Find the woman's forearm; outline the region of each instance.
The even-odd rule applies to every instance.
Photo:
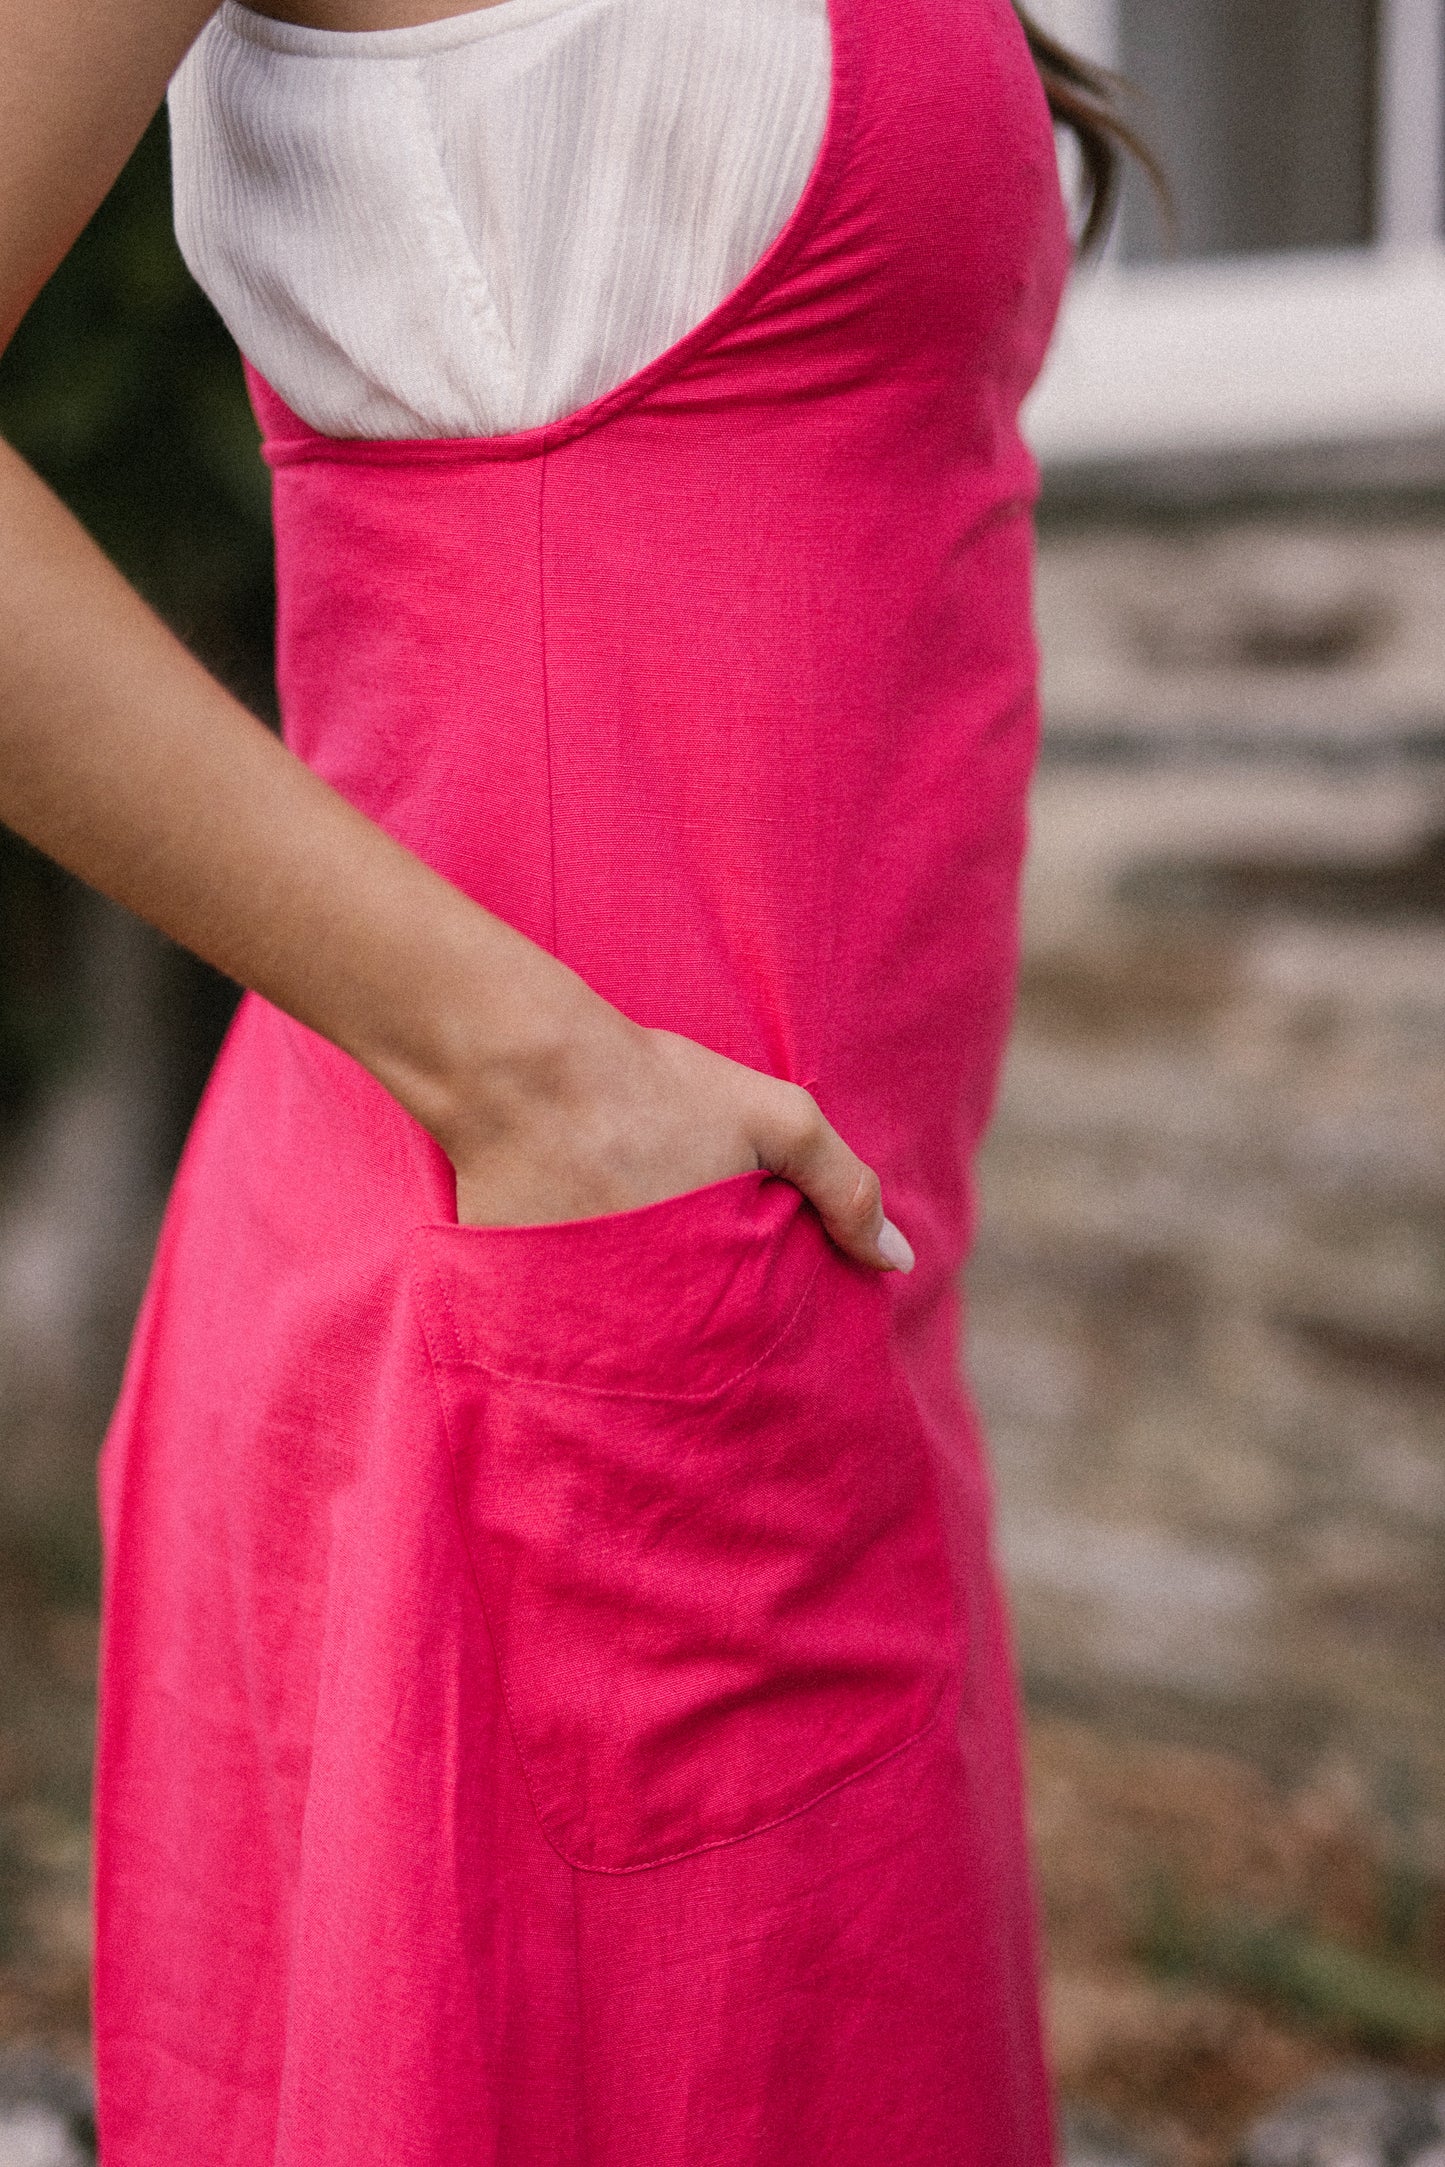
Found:
[[[878,1182],[798,1087],[743,1067],[700,1045],[631,1024],[553,957],[465,897],[334,792],[237,703],[166,630],[48,490],[12,451],[0,445],[0,818],[71,870],[356,1057],[437,1140],[457,1168],[459,1217],[504,1225],[590,1215],[659,1199],[760,1164],[787,1175],[814,1200],[834,1237],[862,1262],[907,1269],[908,1245],[883,1219]]]
[[[598,1001],[569,970],[451,887],[313,774],[224,690],[158,621],[42,483],[8,447],[0,447],[0,818],[81,877],[353,1054],[456,1156],[491,1121],[504,1126],[515,1098],[544,1092]]]
[[[884,1222],[877,1180],[800,1088],[679,1037],[631,1024],[547,953],[471,902],[333,792],[224,691],[166,630],[24,462],[0,443],[0,818],[64,865],[357,1057],[436,1138],[457,1168],[460,1217],[508,1225],[631,1208],[760,1165],[787,1176],[813,1200],[834,1238],[862,1263],[907,1268],[907,1245]],[[0,0],[0,346],[120,171],[214,0]]]

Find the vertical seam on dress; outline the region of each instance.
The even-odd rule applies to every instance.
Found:
[[[545,487],[549,453],[544,445],[539,461],[538,500],[538,552],[537,565],[540,663],[546,773],[550,896],[550,950],[556,956],[558,947],[558,927],[555,796],[547,637],[545,550]]]
[[[572,1935],[573,1979],[579,2047],[576,2078],[578,2107],[585,2152],[591,2152],[590,2107],[588,2073],[588,1997],[584,1974],[580,1909],[581,1871],[569,1861]]]

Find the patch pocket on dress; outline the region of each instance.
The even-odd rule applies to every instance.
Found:
[[[571,1865],[597,1870],[631,1870],[748,1835],[805,1806],[919,1735],[935,1712],[953,1659],[953,1608],[929,1444],[891,1345],[889,1299],[880,1277],[841,1256],[796,1188],[762,1174],[741,1176],[638,1211],[554,1226],[493,1229],[433,1226],[413,1234],[414,1285],[448,1432],[465,1532],[531,1797],[548,1839]]]

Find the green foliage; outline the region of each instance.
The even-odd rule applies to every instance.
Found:
[[[0,1819],[0,1963],[8,1962],[15,1954],[20,1941],[19,1915],[28,1880],[21,1849],[11,1828]]]
[[[0,369],[0,429],[40,470],[153,604],[214,663],[263,682],[269,641],[270,542],[266,483],[234,346],[184,267],[172,236],[165,123],[157,117],[109,197],[24,321]]]
[[[59,870],[0,828],[0,1058],[0,1129],[26,1114],[39,1088],[62,1063],[74,1034],[74,1020],[67,993],[71,955],[71,918],[69,884]]]
[[[1139,1941],[1140,1953],[1161,1976],[1200,1981],[1281,2008],[1296,2019],[1360,2048],[1389,2053],[1438,2055],[1445,2047],[1445,1982],[1413,1966],[1359,1949],[1294,1919],[1257,1917],[1238,1912],[1202,1915],[1186,1906],[1166,1880],[1154,1887]]]

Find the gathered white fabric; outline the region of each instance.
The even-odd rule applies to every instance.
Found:
[[[373,32],[322,31],[285,24],[225,0],[173,78],[169,98],[177,237],[187,262],[243,350],[299,416],[326,434],[374,439],[506,434],[565,416],[622,383],[686,334],[735,288],[780,232],[804,190],[825,130],[831,72],[826,0],[512,0],[416,28]]]

